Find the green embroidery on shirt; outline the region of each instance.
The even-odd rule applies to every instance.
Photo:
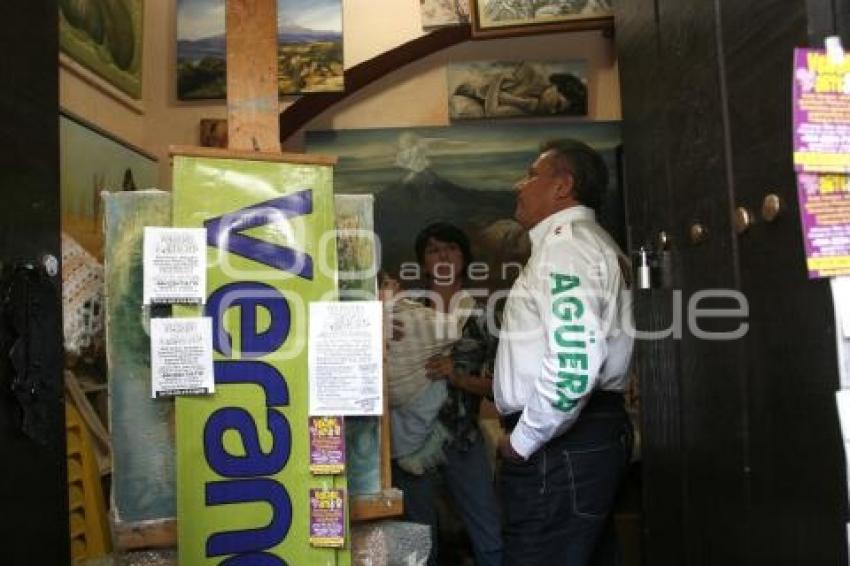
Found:
[[[585,328],[582,326],[573,326],[563,325],[556,328],[553,335],[558,346],[565,348],[576,347],[582,350],[584,350],[586,346],[584,340],[575,340],[575,336],[571,336],[570,334],[579,334],[583,339]]]
[[[558,377],[559,381],[556,382],[556,386],[561,389],[566,388],[575,395],[579,395],[587,389],[588,376],[585,374],[578,374],[566,372],[559,372]]]
[[[569,412],[573,410],[578,404],[578,400],[568,398],[564,392],[560,390],[556,390],[558,396],[558,400],[551,405],[556,409],[557,409],[563,412]]]
[[[589,379],[586,373],[589,365],[585,335],[586,329],[581,320],[585,312],[585,305],[579,297],[563,294],[580,287],[580,279],[575,276],[551,273],[553,302],[551,306],[553,315],[565,323],[553,329],[553,338],[556,345],[565,350],[557,352],[558,363],[560,370],[555,383],[557,398],[551,405],[556,409],[563,412],[570,412],[578,405],[578,399],[587,392]]]
[[[576,297],[568,296],[562,296],[555,300],[552,305],[553,314],[565,322],[572,322],[578,320],[583,316],[585,308],[581,300]]]
[[[578,277],[574,276],[558,274],[559,273],[552,273],[551,275],[553,282],[552,291],[552,295],[556,295],[566,291],[571,290],[580,286],[580,281]]]
[[[566,369],[578,369],[587,371],[588,367],[588,357],[582,346],[582,352],[562,352],[558,353],[559,367]]]

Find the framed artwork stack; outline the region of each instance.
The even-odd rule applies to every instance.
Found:
[[[572,30],[601,29],[613,27],[613,15],[612,0],[470,0],[473,35],[483,37],[509,36]]]

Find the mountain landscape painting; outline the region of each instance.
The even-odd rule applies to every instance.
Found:
[[[278,0],[278,81],[280,94],[285,95],[315,92],[343,91],[342,0]],[[225,0],[178,0],[177,13],[177,95],[179,100],[220,99],[226,97],[226,67]]]
[[[513,219],[515,204],[514,184],[523,177],[537,154],[541,143],[550,139],[573,138],[584,141],[602,154],[609,168],[610,180],[603,206],[597,213],[600,221],[624,247],[624,213],[620,175],[621,130],[619,122],[536,122],[531,123],[468,124],[445,127],[307,132],[307,151],[339,156],[334,175],[335,191],[341,194],[375,194],[374,223],[380,246],[381,267],[396,276],[415,259],[414,244],[417,233],[432,221],[448,221],[462,228],[470,238],[476,259],[488,265],[487,276],[477,283],[492,290],[507,287],[517,275],[529,251],[527,235]]]

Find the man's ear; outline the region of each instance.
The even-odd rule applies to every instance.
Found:
[[[570,199],[574,197],[574,179],[572,173],[566,173],[558,176],[557,183],[555,187],[555,195],[558,200]]]

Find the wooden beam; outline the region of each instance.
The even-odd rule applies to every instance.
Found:
[[[380,466],[381,484],[382,490],[388,490],[392,488],[392,475],[391,460],[392,458],[389,395],[387,361],[388,351],[386,338],[383,343],[383,400],[384,398],[383,413],[379,420],[380,434]],[[391,332],[391,330],[385,330],[385,332]]]
[[[371,495],[360,495],[352,497],[350,516],[350,521],[362,521],[396,517],[400,517],[403,513],[403,500],[402,491],[395,489],[384,490],[382,493]]]
[[[80,414],[94,441],[92,447],[101,477],[112,472],[112,452],[110,435],[97,413],[90,403],[77,378],[71,371],[65,369],[64,374],[65,390]]]
[[[276,0],[226,0],[227,53],[227,95],[229,148],[237,150],[276,152],[280,151],[278,124],[279,116],[277,65],[278,49]]]
[[[384,76],[407,65],[446,48],[466,41],[471,38],[470,25],[463,25],[439,29],[413,40],[351,68],[345,71],[345,91],[338,93],[312,93],[307,96],[302,96],[280,114],[280,130],[281,142],[286,140],[320,113]]]
[[[137,523],[119,523],[113,522],[114,541],[117,548],[123,550],[145,549],[156,548],[173,548],[177,546],[178,536],[177,523],[176,519],[163,519],[165,520],[148,521]]]
[[[252,151],[238,151],[225,149],[189,146],[169,146],[169,152],[170,156],[198,157],[216,159],[229,159],[263,161],[302,164],[331,166],[337,164],[337,157],[317,154],[288,153]]]

